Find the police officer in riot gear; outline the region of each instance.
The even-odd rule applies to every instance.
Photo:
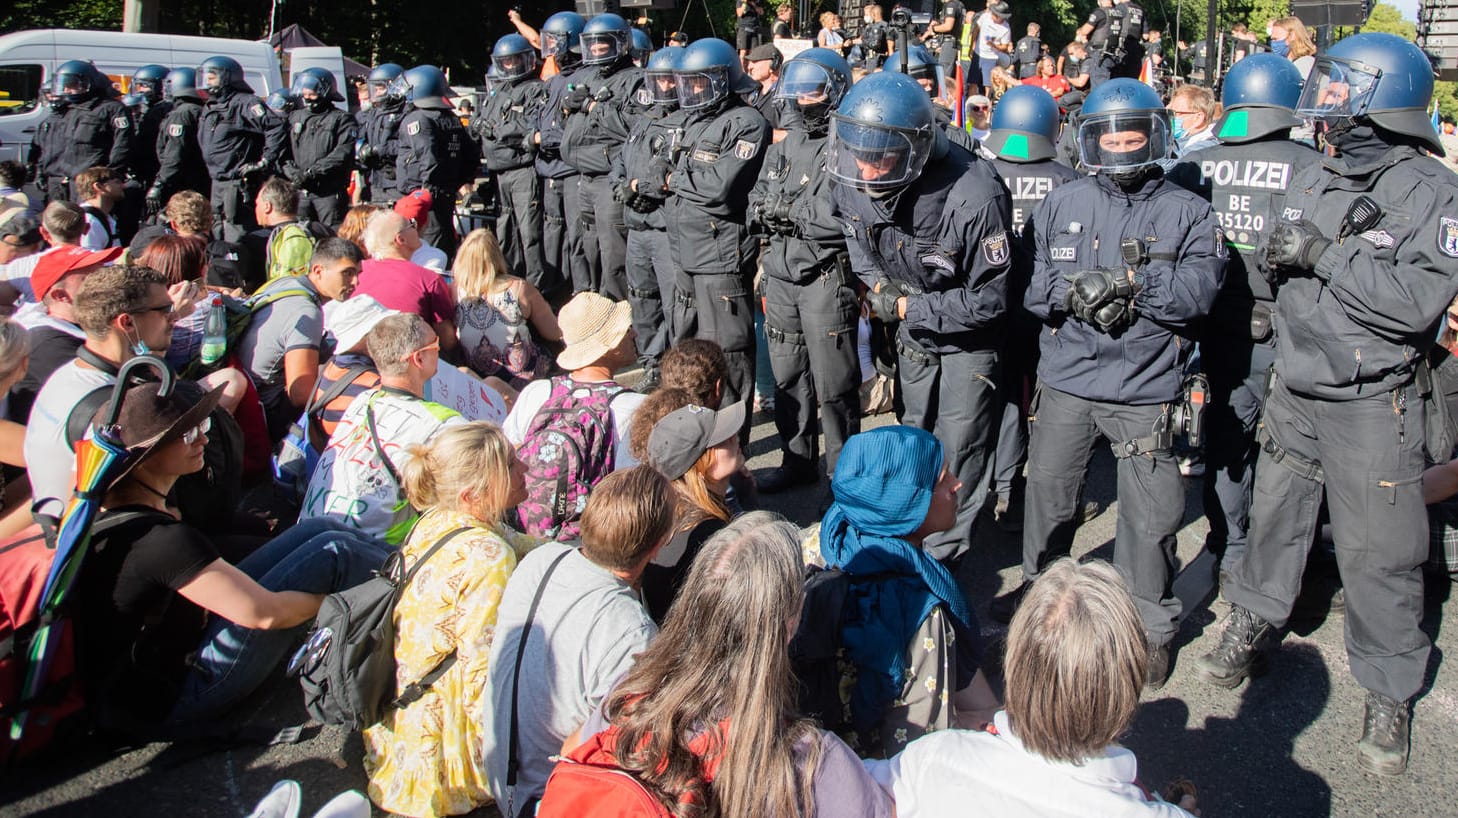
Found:
[[[145,193],[153,184],[157,174],[159,161],[156,150],[162,123],[171,109],[171,103],[165,99],[164,86],[168,68],[157,64],[149,64],[137,69],[132,78],[131,93],[141,99],[140,113],[133,116],[136,132],[136,147],[132,154],[132,177],[126,183],[126,197],[116,211],[118,236],[133,236],[145,209]]]
[[[435,66],[423,65],[408,70],[395,81],[396,94],[405,96],[413,108],[401,121],[395,179],[401,196],[422,188],[431,194],[432,202],[427,224],[418,225],[423,240],[452,257],[458,244],[453,215],[458,188],[474,180],[479,167],[480,151],[455,114],[447,97],[451,92],[443,73]]]
[[[536,145],[532,139],[547,87],[538,77],[538,54],[523,36],[510,33],[500,38],[493,47],[494,91],[483,104],[471,127],[481,145],[485,165],[494,179],[499,205],[496,233],[509,268],[521,272],[540,291],[550,295],[551,283],[545,280],[542,238],[541,196],[534,164]]]
[[[336,88],[333,75],[321,67],[308,67],[299,72],[290,91],[298,101],[299,108],[288,115],[288,131],[292,157],[282,166],[282,173],[299,191],[298,219],[320,222],[335,230],[341,225],[349,206],[348,186],[354,166],[355,145],[358,134],[358,124],[350,114],[333,104],[345,100]]]
[[[118,99],[109,79],[88,61],[70,60],[60,65],[52,78],[50,91],[53,102],[48,126],[38,130],[32,146],[32,163],[38,166],[38,183],[49,201],[71,200],[70,180],[85,169],[96,166],[106,166],[120,175],[130,171],[135,140],[135,126],[127,109]]]
[[[674,337],[670,325],[671,310],[665,310],[664,304],[672,304],[675,282],[674,264],[668,238],[664,204],[667,173],[671,171],[681,134],[682,124],[674,74],[685,49],[672,45],[654,52],[648,61],[638,103],[647,112],[636,121],[614,165],[611,180],[618,199],[623,203],[627,237],[626,268],[628,296],[637,338],[638,360],[646,372],[639,391],[648,391],[658,383],[658,364]]]
[[[1007,336],[1001,355],[1002,380],[1000,384],[1002,413],[998,434],[992,483],[997,499],[993,517],[1008,530],[1022,528],[1023,467],[1027,457],[1026,401],[1035,385],[1041,322],[1021,305],[1032,273],[1031,233],[1025,229],[1035,209],[1053,189],[1082,175],[1055,161],[1061,111],[1050,93],[1032,85],[1011,88],[1001,97],[992,114],[989,136],[982,142],[982,156],[990,161],[1009,193],[1012,205],[1012,229],[1018,239],[1013,246],[1013,271],[1009,280],[1009,318]]]
[[[406,191],[399,190],[396,181],[396,163],[399,153],[399,127],[407,111],[407,101],[403,95],[394,90],[395,81],[405,72],[402,66],[392,63],[385,63],[373,68],[367,79],[370,106],[363,114],[361,133],[363,140],[357,151],[357,163],[364,172],[368,188],[368,200],[373,203],[389,206]]]
[[[950,141],[975,154],[977,147],[977,142],[968,131],[954,124],[951,98],[943,69],[940,63],[936,61],[924,46],[912,44],[903,51],[894,52],[886,58],[881,70],[885,72],[906,74],[916,81],[927,93],[933,103],[937,121]]]
[[[948,139],[925,92],[913,79],[884,70],[855,83],[833,115],[827,163],[834,180],[833,197],[853,270],[870,289],[870,306],[883,321],[900,323],[897,333],[899,381],[905,406],[902,423],[934,432],[947,451],[946,468],[961,484],[956,525],[927,539],[922,547],[938,559],[952,560],[966,552],[988,488],[989,460],[999,409],[996,390],[1012,249],[1009,228],[1009,199],[989,164]]]
[[[639,68],[645,68],[650,57],[655,50],[650,35],[638,27],[633,27],[630,32],[631,39],[630,52],[634,65]]]
[[[769,147],[750,201],[751,227],[769,236],[761,257],[764,273],[765,333],[776,382],[775,420],[783,455],[782,466],[757,480],[758,489],[764,494],[819,481],[819,431],[826,433],[826,473],[832,473],[845,440],[859,431],[861,378],[856,339],[859,304],[841,230],[831,202],[832,178],[825,171],[825,153],[831,114],[852,84],[850,65],[835,51],[814,47],[785,64],[776,92],[782,104],[797,107],[785,138]]]
[[[199,120],[199,144],[212,180],[211,200],[214,218],[213,232],[215,238],[236,242],[256,226],[252,203],[257,187],[270,171],[276,168],[287,147],[288,130],[286,121],[269,110],[244,79],[242,67],[231,57],[215,56],[204,61],[195,74],[209,94]]]
[[[562,158],[579,171],[577,196],[579,228],[586,263],[571,268],[574,291],[591,290],[621,301],[627,296],[625,269],[626,235],[622,206],[608,177],[614,156],[620,151],[634,119],[640,112],[634,98],[643,74],[632,62],[630,27],[621,16],[607,13],[594,16],[585,26],[579,37],[583,66],[574,76],[572,90],[563,98],[563,107],[568,116],[564,126],[561,147]]]
[[[1144,9],[1134,0],[1099,0],[1098,6],[1093,9],[1084,25],[1079,28],[1077,33],[1087,38],[1090,60],[1091,89],[1112,78],[1137,78],[1143,55],[1143,36],[1146,30]]]
[[[678,161],[666,180],[668,235],[677,271],[673,324],[676,335],[716,341],[725,352],[729,373],[722,400],[726,404],[748,400],[754,387],[755,341],[751,284],[759,238],[750,234],[746,225],[747,198],[761,167],[764,150],[770,142],[769,127],[762,115],[738,96],[752,89],[753,83],[744,72],[733,46],[722,40],[708,38],[695,41],[686,48],[675,73],[676,88],[685,118]],[[740,436],[741,444],[748,443],[748,414]]]
[[[1275,206],[1280,218],[1256,252],[1276,282],[1276,375],[1265,405],[1247,551],[1230,570],[1222,591],[1232,605],[1219,646],[1198,660],[1200,672],[1214,684],[1232,688],[1248,675],[1289,618],[1325,491],[1346,600],[1346,644],[1351,673],[1367,692],[1363,734],[1356,747],[1362,768],[1385,776],[1405,772],[1410,732],[1410,698],[1422,688],[1431,643],[1419,626],[1424,606],[1421,567],[1429,548],[1422,485],[1425,453],[1446,460],[1453,445],[1425,435],[1426,397],[1433,393],[1426,361],[1441,316],[1458,291],[1458,182],[1434,155],[1444,154],[1427,114],[1433,87],[1431,63],[1418,47],[1392,34],[1364,33],[1340,40],[1319,56],[1305,82],[1296,113],[1317,118],[1337,155],[1297,168]]]
[[[1224,79],[1222,97],[1225,113],[1213,129],[1222,144],[1189,154],[1169,172],[1170,179],[1209,199],[1222,226],[1227,247],[1232,250],[1224,284],[1209,317],[1201,344],[1201,357],[1211,390],[1203,505],[1210,524],[1207,546],[1228,570],[1245,550],[1256,460],[1256,427],[1264,402],[1268,373],[1276,358],[1274,324],[1275,294],[1260,268],[1257,247],[1281,217],[1276,206],[1298,169],[1321,161],[1315,150],[1288,139],[1291,129],[1302,123],[1293,112],[1301,93],[1303,77],[1291,61],[1272,54],[1255,54],[1236,62]]]
[[[561,142],[567,115],[563,109],[563,102],[579,71],[588,70],[580,64],[579,37],[585,25],[584,17],[573,12],[563,11],[550,16],[540,29],[540,48],[543,59],[552,59],[560,71],[547,82],[546,94],[533,138],[537,145],[536,170],[542,181],[542,193],[544,277],[550,284],[543,292],[560,289],[571,290],[573,257],[583,264],[577,213],[577,169],[561,157]]]
[[[1033,405],[1024,525],[1022,586],[993,602],[992,614],[1005,622],[1050,557],[1067,551],[1080,518],[1079,495],[1093,445],[1100,434],[1109,441],[1117,462],[1119,514],[1113,558],[1128,580],[1145,628],[1150,654],[1147,688],[1164,684],[1180,603],[1171,590],[1177,531],[1183,517],[1184,489],[1172,447],[1177,415],[1186,416],[1181,402],[1183,365],[1192,348],[1192,326],[1210,311],[1221,282],[1227,254],[1210,204],[1164,178],[1159,163],[1173,147],[1168,116],[1158,93],[1136,80],[1114,79],[1095,89],[1084,105],[1078,129],[1082,162],[1096,174],[1068,182],[1050,192],[1032,215],[1033,273],[1023,304],[1046,325],[1040,335],[1039,389]]]
[[[146,193],[146,205],[149,215],[155,216],[160,213],[172,195],[182,190],[193,190],[206,196],[210,194],[211,180],[199,146],[198,125],[202,110],[203,98],[195,83],[196,71],[191,68],[177,68],[170,71],[164,82],[164,95],[171,108],[160,125],[156,150],[158,169],[155,180]]]

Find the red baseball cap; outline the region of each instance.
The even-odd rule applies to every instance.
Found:
[[[38,261],[30,277],[30,281],[36,300],[42,299],[59,280],[69,273],[90,267],[108,264],[116,260],[123,252],[123,248],[115,247],[94,251],[74,245],[63,245],[43,254]]]
[[[396,201],[393,208],[396,213],[408,219],[412,219],[419,228],[424,226],[433,202],[433,198],[430,192],[424,189],[417,189]]]

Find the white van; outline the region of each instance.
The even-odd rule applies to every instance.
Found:
[[[0,160],[24,160],[37,125],[48,112],[43,104],[42,91],[59,65],[71,59],[90,60],[125,93],[135,70],[146,64],[195,68],[210,56],[230,56],[242,65],[246,80],[261,97],[285,87],[273,48],[266,42],[191,36],[63,29],[25,30],[0,36]]]

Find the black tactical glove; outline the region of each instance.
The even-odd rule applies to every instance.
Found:
[[[891,323],[901,320],[897,307],[897,303],[900,298],[911,294],[905,283],[898,280],[888,278],[880,281],[877,289],[867,293],[867,300],[874,313],[884,322]]]
[[[562,99],[562,110],[564,114],[569,116],[579,112],[590,98],[590,90],[585,85],[580,85],[572,88],[570,92]]]
[[[163,197],[163,191],[159,185],[155,184],[147,191],[145,198],[146,211],[149,218],[153,218],[163,211],[164,206]]]
[[[302,187],[305,181],[305,172],[295,164],[291,162],[284,165],[282,169],[282,175],[292,184],[296,187]]]
[[[261,175],[267,171],[269,167],[267,161],[259,160],[259,161],[243,165],[238,168],[238,177],[245,180],[249,180],[254,177]]]
[[[656,155],[650,162],[646,172],[638,181],[637,192],[642,195],[660,199],[665,198],[668,183],[667,178],[674,168],[667,159]]]
[[[1139,289],[1124,270],[1101,268],[1067,275],[1070,284],[1065,299],[1064,307],[1066,312],[1106,333],[1131,323],[1133,319],[1132,298]]]
[[[357,161],[361,166],[372,169],[378,169],[382,164],[382,159],[372,144],[365,143],[361,144],[357,152]]]
[[[1265,253],[1266,262],[1270,266],[1302,271],[1314,271],[1319,257],[1332,242],[1309,219],[1300,222],[1280,222],[1273,228],[1268,238]]]

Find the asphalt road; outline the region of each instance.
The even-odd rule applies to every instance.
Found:
[[[1191,672],[1192,660],[1218,640],[1218,621],[1228,609],[1213,591],[1208,558],[1199,559],[1206,528],[1200,509],[1198,481],[1187,481],[1185,525],[1179,531],[1179,556],[1186,567],[1175,587],[1187,605],[1172,676],[1165,689],[1147,696],[1126,743],[1139,754],[1142,781],[1153,790],[1180,776],[1196,783],[1204,816],[1458,816],[1451,791],[1458,780],[1458,680],[1442,661],[1458,644],[1452,629],[1441,629],[1442,615],[1458,612],[1445,584],[1430,583],[1425,627],[1434,640],[1428,687],[1416,704],[1411,762],[1406,777],[1386,780],[1360,771],[1353,746],[1361,730],[1363,694],[1347,672],[1340,614],[1320,614],[1294,626],[1267,674],[1230,692],[1202,683]],[[279,778],[299,779],[305,790],[305,816],[342,789],[364,788],[360,742],[337,729],[312,726],[299,743],[223,750],[193,745],[151,745],[120,753],[87,745],[68,748],[62,756],[18,769],[0,770],[0,816],[196,816],[200,818],[242,818]],[[985,616],[988,599],[1018,582],[1019,540],[984,517],[958,577],[983,619],[984,633],[995,644],[1004,631]],[[1116,517],[1112,459],[1103,448],[1095,455],[1085,496],[1103,510],[1079,530],[1073,553],[1110,556]],[[305,721],[297,685],[278,678],[242,709],[242,718],[279,727]],[[825,484],[767,498],[761,504],[802,524],[814,522]],[[768,468],[778,463],[771,422],[758,415],[749,454],[754,469]],[[889,422],[885,415],[867,422],[867,427]],[[488,807],[472,815],[496,816]]]

